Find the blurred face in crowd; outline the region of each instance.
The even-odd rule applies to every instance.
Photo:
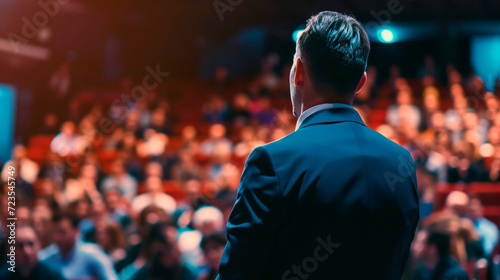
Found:
[[[55,190],[55,188],[52,180],[48,179],[44,179],[41,184],[42,193],[49,196],[54,194]]]
[[[238,109],[247,109],[249,105],[250,100],[249,99],[244,93],[238,93],[235,97],[233,102],[233,106]]]
[[[87,164],[83,166],[82,165],[81,171],[80,173],[82,178],[84,178],[94,180],[97,178],[97,171],[95,166],[91,164]]]
[[[157,176],[150,176],[152,177],[148,177],[146,181],[146,187],[148,192],[154,194],[161,193],[162,191],[163,184],[161,178]]]
[[[185,126],[182,131],[182,135],[184,140],[194,140],[196,137],[196,130],[194,126],[188,125],[189,126]]]
[[[61,128],[61,133],[66,136],[72,136],[75,132],[75,124],[71,122],[64,122]]]
[[[450,88],[450,93],[453,99],[454,98],[465,95],[464,94],[464,91],[462,87],[458,84],[453,84]]]
[[[70,220],[65,218],[55,223],[54,234],[54,241],[59,248],[63,253],[67,253],[73,248],[78,232],[78,227],[73,227]]]
[[[190,202],[192,202],[200,196],[201,184],[198,180],[189,180],[184,184],[184,188],[186,193],[186,200]]]
[[[221,164],[230,161],[231,157],[231,146],[225,143],[218,143],[215,147],[213,158],[214,162],[217,163]]]
[[[466,129],[468,129],[473,130],[477,128],[478,122],[478,116],[475,114],[477,113],[469,112],[465,115],[464,120],[464,125]]]
[[[487,109],[495,111],[497,110],[499,106],[498,99],[493,95],[486,95],[485,97],[485,101]]]
[[[424,102],[425,107],[428,111],[432,111],[440,109],[439,108],[439,103],[437,90],[432,89],[425,95]]]
[[[446,207],[453,213],[459,216],[463,216],[466,212],[468,203],[468,198],[467,194],[464,193],[459,191],[452,191],[448,196],[446,202]]]
[[[462,95],[459,95],[454,98],[454,105],[455,109],[462,110],[466,108],[467,106],[467,102],[466,98]]]
[[[480,219],[483,215],[483,208],[480,200],[476,198],[472,199],[471,199],[468,206],[468,215],[473,221]]]
[[[246,127],[241,130],[241,140],[245,142],[250,142],[254,140],[255,139],[255,135],[253,129],[250,127]]]
[[[32,227],[20,227],[16,232],[16,264],[19,265],[20,269],[27,269],[31,270],[37,263],[37,254],[40,249],[40,244],[36,234]]]
[[[27,207],[19,207],[16,212],[17,221],[18,225],[29,225],[31,220],[31,212],[29,208]]]
[[[15,161],[20,160],[26,157],[26,148],[22,145],[17,145],[13,148],[12,155],[12,159]]]
[[[435,111],[437,112],[433,113],[431,119],[432,127],[436,129],[444,128],[445,126],[445,118],[444,114],[440,111]]]
[[[91,217],[95,222],[98,221],[105,219],[107,216],[107,210],[106,205],[102,202],[96,202],[92,204]]]
[[[165,121],[165,111],[161,109],[158,109],[154,111],[152,115],[152,119],[151,121],[154,126],[160,126],[164,125]]]
[[[105,200],[107,205],[111,212],[112,211],[118,206],[118,205],[121,199],[121,195],[119,190],[113,189],[114,190],[110,190],[105,193]]]
[[[488,140],[490,144],[495,145],[499,144],[500,142],[500,127],[495,127],[493,126],[489,129],[488,134]]]
[[[226,133],[226,131],[225,127],[221,124],[215,124],[210,127],[210,129],[209,134],[211,139],[219,139],[224,137]]]
[[[147,164],[145,168],[146,174],[146,176],[153,176],[160,177],[160,178],[164,175],[161,173],[163,173],[161,164],[157,162],[151,162]]]
[[[87,218],[90,212],[90,206],[91,208],[90,202],[86,199],[81,199],[77,202],[76,209],[76,214],[80,219]]]
[[[175,228],[169,226],[165,228],[164,236],[166,240],[162,241],[154,241],[152,244],[153,255],[158,256],[158,260],[160,265],[166,268],[171,268],[175,267],[179,265],[181,261],[181,253],[178,247],[176,236],[176,232]]]
[[[120,175],[126,172],[125,171],[124,165],[122,161],[115,161],[112,166],[112,170],[113,174],[118,175]]]
[[[44,238],[52,234],[52,232],[50,232],[51,218],[51,212],[50,208],[46,207],[37,206],[33,211],[33,227],[37,234],[40,238]]]
[[[495,126],[500,128],[500,112],[497,112],[495,116],[493,122],[494,120],[494,126]]]
[[[399,90],[397,97],[397,101],[398,105],[407,105],[411,104],[411,94],[409,91],[405,90],[401,90],[400,92]]]
[[[223,254],[224,248],[225,246],[220,244],[216,242],[207,242],[203,247],[203,252],[208,264],[210,268],[217,271]]]

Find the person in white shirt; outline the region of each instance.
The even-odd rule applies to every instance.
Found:
[[[125,164],[122,159],[118,159],[113,162],[112,169],[112,174],[104,179],[101,185],[103,193],[110,190],[115,189],[119,190],[124,198],[129,202],[131,202],[133,198],[137,193],[137,180],[127,173],[125,168]]]
[[[15,171],[17,177],[18,174],[22,180],[31,184],[33,184],[37,178],[39,171],[39,167],[37,163],[29,159],[26,155],[26,149],[23,145],[17,144],[13,149],[12,153],[11,160],[6,163],[1,173],[1,178],[3,182],[7,182],[9,175],[9,167],[13,166],[19,169]]]
[[[163,192],[163,184],[161,178],[157,176],[151,176],[146,179],[146,186],[147,192],[143,194],[139,195],[132,200],[131,208],[134,214],[138,214],[146,207],[153,204],[163,209],[166,213],[171,214],[176,210],[176,202],[174,198],[167,194]]]

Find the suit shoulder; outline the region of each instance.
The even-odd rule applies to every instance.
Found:
[[[399,155],[403,155],[406,156],[411,157],[410,153],[407,149],[391,140],[374,130],[367,127],[364,127],[365,132],[368,133],[369,137],[375,141],[377,141],[379,146],[380,145],[384,145],[385,147],[386,148],[391,150]]]

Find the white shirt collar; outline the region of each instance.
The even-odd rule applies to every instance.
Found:
[[[319,111],[334,108],[347,107],[352,108],[352,106],[346,104],[340,103],[325,103],[323,104],[316,105],[312,107],[311,107],[302,113],[299,117],[297,121],[295,131],[299,128],[302,123],[310,116],[315,113]]]

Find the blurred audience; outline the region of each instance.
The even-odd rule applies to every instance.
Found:
[[[291,115],[288,88],[290,64],[280,65],[280,57],[272,53],[263,62],[261,71],[250,79],[235,79],[224,66],[219,67],[210,83],[186,82],[147,91],[143,99],[112,103],[102,100],[83,100],[76,95],[58,101],[61,105],[45,113],[36,134],[42,134],[14,147],[11,158],[2,168],[0,198],[0,248],[7,248],[5,219],[8,215],[8,177],[16,177],[17,251],[18,272],[11,274],[0,273],[0,279],[146,279],[186,279],[213,280],[217,274],[218,266],[225,243],[225,226],[235,200],[246,158],[254,148],[286,136],[294,131],[296,119]],[[407,149],[415,160],[421,221],[412,246],[404,279],[430,279],[434,280],[473,279],[486,262],[488,280],[497,272],[500,214],[497,210],[500,176],[500,105],[498,91],[487,92],[478,75],[463,76],[452,64],[442,70],[429,55],[419,71],[419,79],[406,79],[397,65],[390,66],[388,81],[380,80],[385,75],[373,66],[367,67],[368,83],[355,98],[354,104],[366,125]],[[129,94],[134,87],[134,81],[128,77],[122,80],[115,90]],[[52,82],[54,92],[64,95],[67,86]],[[279,77],[274,70],[278,65],[282,71]],[[15,166],[16,173],[9,173],[9,166]],[[471,196],[471,189],[484,191]],[[445,81],[438,75],[446,74]]]

